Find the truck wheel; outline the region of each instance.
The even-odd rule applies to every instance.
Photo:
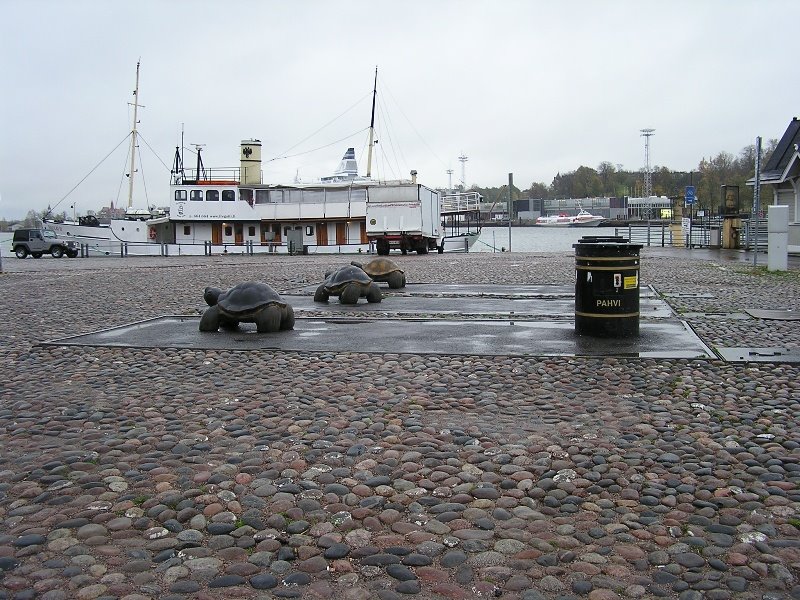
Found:
[[[389,255],[389,242],[383,239],[378,239],[376,245],[377,253],[380,255]]]
[[[60,246],[56,246],[51,249],[51,254],[53,258],[61,258],[63,255],[63,250]]]
[[[42,257],[42,252],[34,252],[31,254],[34,259],[38,259]]]
[[[444,243],[443,241],[441,245],[437,246],[437,251],[439,254],[443,254],[444,250]]]
[[[426,244],[423,240],[420,244],[416,249],[417,254],[420,255],[427,254],[428,252],[428,248]]]
[[[70,251],[72,252],[67,252],[68,259],[69,258],[75,258],[78,256],[78,252],[76,251]]]
[[[15,254],[17,258],[22,259],[26,258],[28,254],[28,253],[27,249],[23,246],[18,246],[15,250]]]

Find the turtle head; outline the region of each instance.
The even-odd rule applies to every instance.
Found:
[[[324,278],[327,279],[333,272],[333,270],[326,270],[324,274]]]
[[[210,306],[214,306],[217,304],[219,296],[222,294],[222,289],[215,287],[206,287],[204,291],[203,297],[206,302]]]

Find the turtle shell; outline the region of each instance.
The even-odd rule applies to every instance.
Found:
[[[372,284],[372,279],[361,268],[349,265],[339,268],[328,275],[324,283],[328,289],[334,289],[345,284],[352,283],[358,283],[366,286]]]
[[[223,292],[218,299],[217,304],[222,311],[231,315],[244,315],[251,314],[270,304],[276,304],[282,307],[286,306],[285,302],[277,292],[267,284],[256,282],[244,282],[236,285]]]
[[[382,257],[378,257],[364,264],[362,268],[370,277],[378,277],[386,275],[393,272],[398,272],[403,273],[403,270],[393,261],[387,258]]]

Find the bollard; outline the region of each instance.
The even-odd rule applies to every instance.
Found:
[[[575,295],[575,330],[577,334],[599,337],[632,337],[639,335],[639,294],[640,244],[630,244],[627,239],[617,236],[610,237],[584,236],[574,245],[576,266]]]

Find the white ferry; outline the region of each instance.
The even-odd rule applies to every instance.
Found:
[[[581,208],[577,215],[571,215],[563,214],[547,216],[541,216],[536,219],[536,225],[550,227],[587,227],[598,226],[606,218],[599,215],[594,215]]]

